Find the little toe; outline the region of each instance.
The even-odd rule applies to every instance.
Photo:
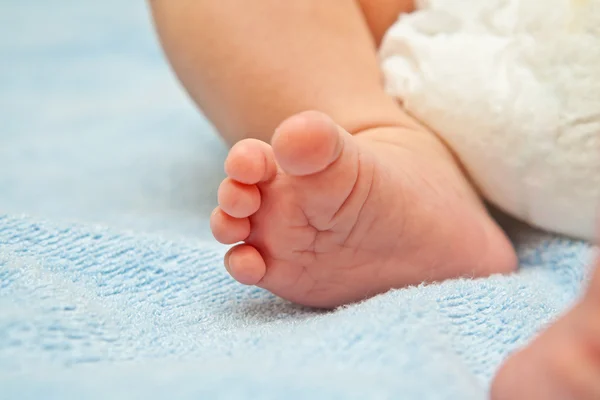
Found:
[[[218,207],[213,211],[210,220],[210,225],[213,235],[217,241],[223,244],[232,244],[240,242],[246,239],[250,233],[250,222],[248,218],[235,218],[227,214]]]
[[[266,265],[264,260],[256,248],[252,246],[244,244],[241,244],[229,250],[225,257],[225,266],[230,275],[239,282],[246,285],[255,285],[259,283],[266,274]]]
[[[230,178],[226,178],[221,184],[218,191],[218,201],[219,205],[224,212],[235,218],[245,218],[251,216],[259,209],[261,202],[261,197],[260,192],[255,185],[247,185],[236,181]]]
[[[271,146],[264,142],[254,139],[246,139],[235,144],[231,149],[225,163],[225,171],[229,177],[239,182],[250,185],[270,180],[275,176],[277,170]]]
[[[325,114],[314,111],[308,111],[292,116],[286,120],[278,127],[272,140],[273,149],[277,162],[286,173],[297,176],[303,176],[317,173],[325,169],[339,157],[342,151],[344,141],[341,135],[342,130]]]

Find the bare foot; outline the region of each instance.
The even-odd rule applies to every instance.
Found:
[[[528,347],[512,356],[503,366],[497,375],[492,387],[492,400],[513,400],[517,399],[538,400],[600,400],[600,262],[598,268],[585,296],[573,309],[534,340]]]
[[[517,266],[514,251],[503,233],[488,215],[451,155],[436,137],[427,132],[396,127],[376,128],[355,136],[350,135],[325,115],[317,112],[306,112],[291,117],[280,125],[272,140],[272,146],[253,139],[242,140],[232,148],[225,164],[227,175],[219,190],[219,206],[212,215],[211,225],[215,238],[226,245],[245,241],[229,251],[225,261],[229,273],[241,283],[260,286],[281,297],[303,305],[328,308],[362,300],[390,289],[461,276],[473,277],[512,271]]]

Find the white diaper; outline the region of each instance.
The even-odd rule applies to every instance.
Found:
[[[387,90],[399,98],[410,113],[439,133],[461,159],[472,178],[487,200],[517,218],[544,229],[591,240],[596,234],[596,212],[600,203],[600,0],[418,0],[418,12],[402,16],[388,32],[380,49]]]

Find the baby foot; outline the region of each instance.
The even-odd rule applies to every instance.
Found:
[[[598,267],[586,294],[579,303],[568,313],[535,339],[531,345],[513,356],[504,364],[497,375],[492,388],[492,399],[499,400],[525,399],[532,400],[600,400],[600,262]]]
[[[510,243],[489,216],[447,149],[431,133],[401,128],[378,128],[353,136],[338,126],[326,115],[316,112],[306,112],[294,116],[282,123],[273,136],[272,145],[251,139],[239,142],[231,150],[225,164],[227,175],[219,190],[219,206],[212,215],[211,225],[215,238],[225,244],[245,242],[228,251],[225,262],[229,273],[241,283],[260,286],[281,297],[304,305],[327,308],[361,300],[393,288],[462,276],[472,277],[512,271],[517,262]]]

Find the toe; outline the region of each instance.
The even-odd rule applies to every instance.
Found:
[[[273,149],[277,162],[285,172],[291,175],[302,176],[314,174],[323,170],[337,159],[341,154],[344,142],[341,134],[346,133],[333,122],[329,117],[322,113],[313,111],[309,111],[292,116],[281,124],[276,131],[272,141]]]
[[[232,244],[240,242],[246,239],[250,233],[250,222],[248,218],[234,218],[224,212],[218,207],[217,207],[211,215],[210,225],[213,235],[217,241],[223,244]]]
[[[246,185],[227,177],[221,184],[218,191],[218,199],[219,205],[224,212],[235,218],[245,218],[251,216],[260,208],[261,198],[258,188],[254,185]]]
[[[239,182],[250,185],[270,180],[276,175],[276,165],[271,146],[264,142],[254,139],[246,139],[235,144],[230,151],[225,163],[225,171],[229,177]]]
[[[289,175],[292,179],[288,179],[293,185],[295,199],[312,225],[326,230],[336,223],[331,217],[338,215],[342,205],[348,214],[357,213],[364,204],[371,188],[375,165],[369,151],[362,151],[357,140],[337,125],[326,115],[316,112],[306,112],[294,116],[282,123],[273,138],[273,152],[283,175]]]
[[[225,258],[225,264],[226,268],[233,278],[239,282],[246,285],[255,285],[261,281],[266,272],[266,265],[264,260],[258,251],[253,246],[242,244],[231,249],[227,254]]]

